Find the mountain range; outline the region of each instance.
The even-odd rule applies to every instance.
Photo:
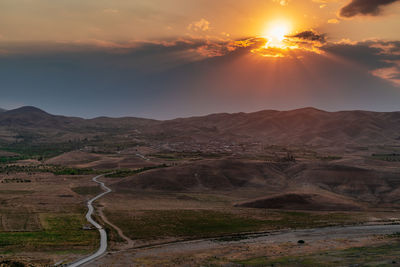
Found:
[[[305,108],[287,111],[265,110],[252,113],[237,113],[231,114],[225,113],[213,114],[206,116],[174,119],[164,121],[130,117],[116,118],[100,117],[92,119],[85,119],[76,117],[56,116],[34,107],[23,107],[7,111],[0,109],[0,143],[7,143],[19,141],[44,142],[58,142],[85,138],[89,139],[100,136],[132,138],[148,141],[171,142],[205,143],[217,141],[230,142],[258,142],[269,144],[328,146],[352,145],[400,145],[400,112],[341,111],[337,112],[329,112],[312,108]]]

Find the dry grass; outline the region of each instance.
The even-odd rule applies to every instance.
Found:
[[[93,187],[92,176],[76,176],[54,175],[50,173],[38,173],[34,174],[20,173],[8,174],[0,174],[0,180],[13,178],[30,179],[31,183],[2,183],[0,193],[0,254],[7,254],[12,259],[26,259],[30,262],[52,264],[62,259],[79,257],[83,253],[88,253],[97,246],[98,236],[97,231],[83,231],[82,226],[87,223],[84,217],[86,209],[84,204],[87,196],[75,193],[71,188],[89,188]]]
[[[38,214],[20,213],[9,213],[7,214],[2,214],[1,217],[1,225],[0,229],[5,232],[27,232],[38,231],[42,230],[41,224],[40,221]]]

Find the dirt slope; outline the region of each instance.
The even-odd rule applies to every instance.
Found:
[[[79,164],[87,163],[99,160],[101,157],[101,155],[80,151],[73,151],[71,152],[65,153],[58,156],[50,159],[45,162],[47,164],[62,165],[69,166]]]
[[[344,199],[350,198],[357,202],[369,202],[372,206],[384,203],[395,204],[400,202],[400,172],[380,171],[327,163],[269,163],[261,161],[232,159],[223,159],[221,160],[206,160],[189,163],[183,165],[150,171],[128,178],[114,185],[115,189],[132,190],[189,191],[205,191],[216,190],[229,191],[238,189],[249,188],[257,189],[267,197],[278,194],[282,194],[279,198],[272,201],[279,201],[286,199],[292,205],[295,200],[304,201],[311,201],[308,205],[317,207],[317,202],[330,202],[334,205],[354,207],[354,203],[347,203]],[[342,196],[342,200],[337,200],[335,196]],[[290,195],[295,192],[296,196]],[[325,207],[330,207],[327,203]]]
[[[241,207],[261,208],[276,209],[303,210],[323,210],[327,211],[356,210],[361,210],[362,206],[351,200],[345,199],[343,197],[335,196],[328,194],[323,195],[314,193],[295,193],[288,193],[266,197],[244,202],[236,205],[236,206]]]
[[[259,161],[251,161],[228,159],[223,160],[204,160],[164,169],[155,170],[134,176],[126,180],[115,185],[118,188],[125,189],[130,188],[136,190],[148,189],[152,190],[173,191],[197,190],[201,191],[206,190],[229,190],[246,187],[263,187],[274,191],[286,187],[286,179],[283,173],[279,170],[279,166]]]

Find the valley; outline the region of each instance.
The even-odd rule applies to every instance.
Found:
[[[93,176],[105,175],[98,179],[113,191],[94,202],[94,219],[105,228],[108,238],[108,253],[86,266],[124,266],[127,262],[153,266],[177,266],[190,262],[193,266],[235,264],[239,266],[250,266],[278,264],[295,266],[300,262],[306,266],[329,258],[333,262],[354,263],[348,256],[351,250],[372,251],[394,246],[399,242],[400,202],[400,162],[396,159],[400,150],[400,112],[384,113],[357,111],[327,112],[310,108],[284,112],[266,111],[253,113],[223,114],[163,121],[134,118],[106,118],[86,119],[55,116],[32,107],[0,112],[0,263],[17,262],[32,266],[41,266],[69,264],[95,252],[99,244],[99,233],[85,221],[86,201],[103,192],[98,184],[92,181]],[[394,248],[383,262],[400,261]],[[303,246],[296,242],[302,239],[306,242]]]

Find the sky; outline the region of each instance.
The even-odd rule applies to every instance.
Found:
[[[90,118],[100,116],[130,116],[167,119],[223,112],[249,112],[267,109],[287,110],[311,106],[329,111],[357,109],[379,111],[400,111],[400,0],[390,0],[184,0],[0,0],[0,107],[10,109],[27,105],[39,107],[51,113]]]

